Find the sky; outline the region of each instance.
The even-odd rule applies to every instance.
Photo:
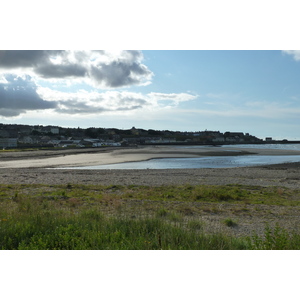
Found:
[[[0,122],[6,124],[54,125],[66,127],[97,127],[127,129],[133,127],[146,129],[192,131],[214,130],[223,132],[234,131],[249,133],[260,138],[271,137],[278,139],[300,140],[299,124],[300,102],[300,51],[254,50],[106,50],[0,50]]]

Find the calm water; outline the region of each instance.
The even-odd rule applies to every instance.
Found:
[[[221,147],[231,147],[243,149],[243,148],[262,149],[271,149],[290,150],[300,150],[300,144],[261,144],[255,145],[257,144],[246,144],[242,145],[225,145]]]
[[[300,162],[300,155],[277,156],[247,155],[241,156],[223,156],[188,158],[172,158],[152,159],[147,161],[133,162],[114,164],[97,166],[75,167],[72,169],[170,169],[193,168],[230,168],[250,166],[268,165],[273,164],[293,162]],[[266,145],[227,145],[223,147],[263,149],[277,149],[296,150],[300,150],[300,144],[270,144]],[[204,146],[181,146],[181,148],[201,148]]]

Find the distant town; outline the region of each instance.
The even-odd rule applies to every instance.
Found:
[[[226,132],[203,130],[205,131],[186,132],[165,130],[143,129],[132,127],[131,129],[99,128],[92,127],[85,129],[79,128],[66,128],[55,126],[30,125],[0,124],[0,149],[17,148],[38,148],[45,147],[49,148],[92,147],[98,147],[113,146],[117,147],[124,146],[147,145],[212,145],[237,144],[283,142],[288,142],[287,140],[277,141],[273,141],[271,137],[268,137],[263,140],[247,133],[239,132]]]

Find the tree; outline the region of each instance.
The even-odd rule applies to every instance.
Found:
[[[95,130],[95,128],[87,128],[85,131],[85,135],[88,137],[95,139],[98,137],[98,134]]]

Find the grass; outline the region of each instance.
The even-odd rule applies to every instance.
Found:
[[[277,249],[300,249],[300,236],[297,231],[289,232],[277,225],[273,228],[267,225],[262,235],[253,234],[245,237],[235,237],[222,231],[208,233],[206,230],[209,225],[198,216],[216,214],[220,211],[222,203],[235,203],[240,206],[235,212],[249,213],[244,205],[254,205],[259,208],[262,201],[271,205],[283,205],[293,207],[299,205],[299,191],[285,189],[238,186],[167,186],[153,187],[113,185],[109,186],[95,185],[32,185],[0,185],[0,249],[106,249],[111,250],[124,249],[155,250],[162,249],[197,250],[204,249],[208,250]],[[227,218],[221,222],[228,228],[238,225],[232,218]]]
[[[300,191],[295,191],[274,187],[265,188],[261,187],[233,186],[229,185],[225,186],[207,186],[203,185],[193,186],[162,186],[158,187],[140,186],[127,186],[113,185],[109,186],[87,185],[73,185],[70,184],[62,186],[57,186],[53,189],[49,189],[46,192],[49,197],[51,195],[59,197],[61,193],[69,197],[77,196],[82,197],[98,198],[102,196],[106,197],[113,196],[114,199],[122,199],[127,198],[143,200],[159,201],[163,201],[206,202],[213,202],[218,203],[222,202],[233,203],[243,203],[275,205],[293,205],[298,206],[300,203],[298,196]],[[20,186],[22,189],[26,188],[26,185]]]
[[[47,150],[52,150],[57,148],[55,147],[39,147],[35,148],[12,148],[4,149],[0,149],[0,153],[3,152],[23,152],[30,151]]]
[[[34,249],[88,249],[125,250],[129,249],[144,250],[150,249],[154,250],[163,249],[240,249],[246,249],[245,241],[241,241],[222,235],[213,235],[209,236],[169,224],[158,218],[148,218],[136,220],[125,218],[108,218],[101,214],[93,211],[85,211],[76,216],[65,216],[56,217],[50,213],[47,217],[38,215],[34,217],[24,217],[20,219],[13,226],[9,226],[9,221],[6,221],[1,224],[1,249],[17,249],[21,250]]]
[[[277,224],[273,229],[266,225],[264,234],[262,237],[257,235],[253,235],[249,240],[251,249],[260,250],[299,250],[300,240],[300,233],[294,232],[291,234],[282,228]]]
[[[224,224],[229,227],[232,227],[237,226],[237,223],[230,218],[228,218],[224,220]]]

